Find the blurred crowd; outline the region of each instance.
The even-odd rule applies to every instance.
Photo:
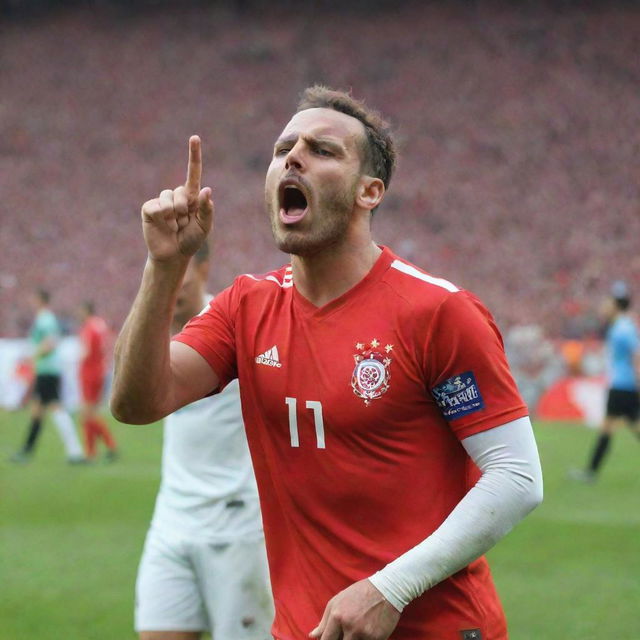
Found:
[[[200,133],[205,148],[203,184],[214,187],[216,222],[211,290],[227,286],[238,273],[268,271],[287,259],[274,249],[262,202],[263,180],[274,140],[294,108],[299,92],[314,81],[349,89],[379,108],[394,124],[400,144],[400,164],[383,207],[375,215],[376,239],[425,269],[473,291],[486,302],[503,328],[535,324],[551,337],[582,338],[598,331],[597,308],[611,281],[619,277],[640,293],[640,137],[640,60],[637,35],[640,30],[640,8],[631,3],[396,3],[393,8],[339,10],[334,3],[275,3],[146,4],[133,10],[124,3],[82,3],[29,20],[23,17],[0,23],[2,90],[0,102],[0,336],[24,336],[32,317],[25,293],[42,286],[53,292],[52,307],[64,318],[84,299],[91,298],[115,330],[122,323],[136,290],[145,257],[138,216],[142,202],[184,181],[189,134]]]

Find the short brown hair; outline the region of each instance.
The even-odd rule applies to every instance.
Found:
[[[365,106],[363,102],[352,97],[349,93],[332,89],[322,85],[315,85],[308,88],[303,92],[297,108],[298,112],[313,108],[329,108],[358,119],[363,125],[365,129],[366,139],[362,146],[364,170],[371,175],[382,180],[386,190],[390,182],[396,163],[397,154],[390,126],[379,113]]]

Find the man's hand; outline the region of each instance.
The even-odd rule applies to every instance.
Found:
[[[144,237],[151,259],[160,262],[166,262],[176,259],[188,260],[200,247],[211,229],[213,214],[213,204],[210,187],[201,189],[200,185],[202,169],[201,142],[199,136],[192,136],[189,141],[189,157],[186,184],[173,190],[165,190],[160,193],[159,197],[148,201],[144,204],[141,211]]]
[[[332,598],[327,605],[319,625],[308,636],[322,640],[387,640],[397,625],[400,614],[369,581],[365,579],[355,583]]]
[[[44,356],[55,350],[56,342],[53,338],[49,337],[43,340],[37,347],[33,355],[34,358],[38,358]]]

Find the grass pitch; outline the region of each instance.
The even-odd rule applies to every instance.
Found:
[[[100,462],[90,466],[67,466],[53,425],[47,423],[35,458],[25,466],[6,462],[24,437],[27,420],[25,413],[0,413],[0,638],[8,640],[30,640],[34,638],[64,638],[68,640],[107,640],[135,638],[132,628],[133,593],[137,565],[158,486],[162,435],[160,426],[138,427],[112,424],[123,455],[113,465]],[[512,640],[612,640],[635,637],[640,597],[640,446],[628,431],[618,433],[598,483],[586,486],[566,480],[567,469],[583,464],[594,438],[593,432],[577,426],[542,423],[535,426],[545,474],[545,502],[488,555],[508,618]]]

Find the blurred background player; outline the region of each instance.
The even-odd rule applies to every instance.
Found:
[[[608,392],[605,417],[591,455],[586,470],[573,470],[571,476],[576,479],[588,482],[594,481],[609,449],[612,436],[617,427],[626,422],[636,436],[640,438],[640,384],[640,340],[638,328],[630,313],[631,299],[627,285],[621,281],[616,281],[612,287],[611,296],[605,307],[604,313],[607,324],[605,337],[607,356],[608,380]]]
[[[94,303],[86,300],[80,307],[79,314],[82,323],[78,334],[82,348],[79,367],[79,384],[81,397],[80,420],[83,427],[85,437],[86,455],[89,460],[95,459],[96,453],[96,441],[101,438],[107,447],[106,460],[113,461],[117,456],[117,450],[116,443],[105,421],[99,414],[99,407],[104,388],[106,368],[105,360],[106,356],[109,330],[106,323],[102,318],[96,315]]]
[[[161,485],[139,568],[136,589],[135,627],[142,640],[197,640],[204,631],[210,631],[214,640],[269,640],[273,609],[258,496],[242,419],[237,379],[220,393],[186,406],[165,419]],[[191,260],[178,295],[172,323],[172,334],[178,333],[187,321],[203,309],[212,296],[205,293],[208,265],[208,246],[206,242]]]
[[[85,460],[72,418],[62,406],[60,399],[61,375],[61,365],[58,352],[58,343],[60,336],[60,329],[58,321],[53,311],[49,307],[50,293],[42,288],[34,293],[33,301],[36,311],[35,318],[30,331],[30,337],[34,350],[32,355],[35,378],[30,406],[31,420],[26,440],[21,450],[12,456],[11,460],[15,462],[27,462],[32,455],[41,431],[45,411],[50,410],[59,435],[62,441],[69,463],[79,463]]]

